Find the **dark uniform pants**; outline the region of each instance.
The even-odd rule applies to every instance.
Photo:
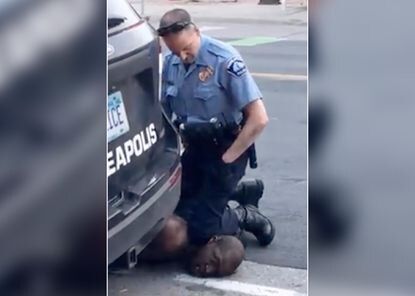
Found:
[[[239,230],[238,220],[236,214],[228,206],[229,199],[241,178],[244,176],[248,158],[246,152],[234,162],[230,164],[226,164],[221,160],[222,153],[214,152],[210,149],[206,149],[207,151],[203,152],[205,147],[195,147],[193,146],[186,149],[182,156],[182,188],[180,200],[175,212],[179,216],[186,220],[188,227],[188,233],[191,244],[200,245],[205,244],[213,235],[236,235]]]

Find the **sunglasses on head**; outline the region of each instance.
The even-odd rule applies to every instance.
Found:
[[[157,29],[158,35],[162,37],[167,35],[171,33],[176,33],[182,30],[191,24],[193,24],[192,23],[188,21],[183,21],[185,22],[176,22],[169,26]]]

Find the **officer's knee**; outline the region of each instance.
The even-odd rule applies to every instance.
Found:
[[[160,235],[159,239],[161,243],[162,251],[167,253],[172,254],[179,252],[184,249],[187,244],[188,239],[187,236],[187,228],[186,223],[182,218],[175,216],[171,216],[167,221],[165,226]]]

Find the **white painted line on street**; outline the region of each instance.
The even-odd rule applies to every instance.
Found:
[[[200,26],[200,31],[203,32],[218,30],[222,30],[226,28],[225,27],[215,26],[202,26],[201,28]]]
[[[235,281],[220,279],[204,279],[192,277],[188,275],[184,274],[180,274],[175,277],[176,281],[192,284],[199,285],[209,288],[231,292],[241,293],[243,294],[255,296],[303,296],[307,295],[293,290],[283,289],[272,287],[253,284],[246,283]]]
[[[276,73],[259,73],[251,72],[251,75],[255,77],[266,78],[275,80],[288,81],[307,81],[307,75],[290,74]]]

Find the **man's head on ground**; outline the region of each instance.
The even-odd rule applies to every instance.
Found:
[[[200,47],[200,31],[192,21],[190,15],[186,10],[177,8],[169,11],[164,14],[161,19],[158,31],[159,36],[162,37],[167,47],[185,63],[189,64],[195,61],[198,52]]]
[[[233,274],[242,262],[245,254],[244,248],[240,240],[233,236],[215,236],[204,246],[197,251],[191,260],[190,269],[190,273],[195,276],[202,277],[218,277],[227,276]]]

